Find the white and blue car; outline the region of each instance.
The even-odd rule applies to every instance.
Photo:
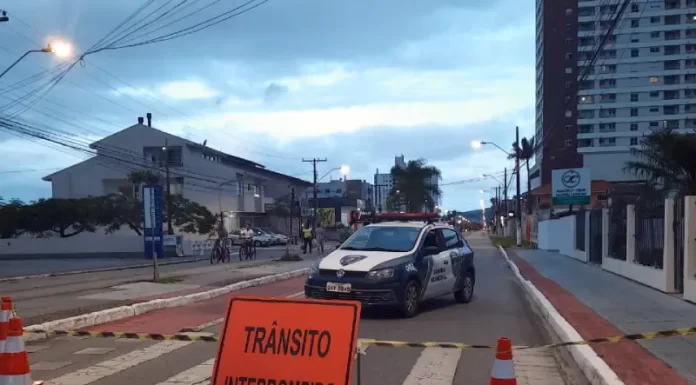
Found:
[[[464,238],[449,225],[420,222],[403,222],[393,221],[367,225],[357,231],[337,249],[325,257],[312,267],[305,284],[306,298],[348,300],[358,300],[365,306],[388,306],[397,307],[405,317],[413,317],[418,313],[420,302],[433,298],[453,294],[457,302],[467,303],[472,300],[476,276],[473,252]]]

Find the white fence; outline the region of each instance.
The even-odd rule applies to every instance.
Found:
[[[591,234],[598,234],[599,229],[593,229],[589,226],[598,226],[597,222],[590,223],[589,212],[582,212],[578,215],[587,215],[584,222],[584,237],[578,237],[586,242],[583,248],[576,244],[576,222],[575,215],[538,222],[538,241],[537,245],[539,249],[556,251],[563,255],[587,262],[592,260],[591,253],[600,253],[597,259],[603,269],[667,293],[682,292],[685,299],[696,303],[696,196],[687,196],[684,201],[685,209],[682,220],[675,217],[675,200],[666,199],[664,206],[664,216],[658,218],[662,226],[658,228],[657,232],[647,233],[637,236],[636,225],[636,207],[628,204],[626,212],[625,229],[621,228],[617,230],[609,215],[609,209],[603,209],[601,221],[601,247],[592,248],[590,240]],[[647,263],[639,257],[641,247],[645,248],[645,243],[654,242],[657,238],[659,245],[649,251],[661,250],[661,256],[655,261]],[[625,248],[623,243],[612,245],[612,249],[625,249],[625,259],[622,253],[610,252],[610,242],[625,242]],[[615,232],[625,231],[625,240],[610,233],[610,228]],[[678,224],[683,220],[683,229]]]

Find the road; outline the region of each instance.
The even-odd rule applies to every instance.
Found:
[[[390,314],[370,312],[364,312],[360,326],[359,337],[387,340],[432,341],[451,341],[475,344],[495,344],[496,339],[502,336],[510,337],[514,345],[536,345],[549,343],[540,329],[541,321],[529,308],[513,275],[498,252],[484,238],[472,238],[470,242],[475,251],[478,277],[474,300],[469,304],[456,304],[452,298],[444,298],[423,306],[423,313],[412,319],[402,319]],[[60,337],[28,344],[34,380],[44,380],[46,385],[179,385],[208,384],[217,344],[203,342],[124,340],[93,338]],[[370,347],[363,356],[360,378],[363,385],[418,385],[487,384],[490,378],[494,355],[492,350],[458,350]],[[90,329],[97,330],[161,333],[174,333],[203,324],[202,333],[219,334],[220,324],[216,323],[223,315],[228,298],[220,297],[188,306],[157,311]],[[587,384],[581,379],[563,380],[558,371],[558,365],[548,350],[515,350],[515,364],[519,385],[556,385]],[[242,294],[266,296],[302,296],[303,279],[299,278],[247,290]]]
[[[161,283],[152,283],[152,267],[37,278],[0,282],[0,295],[8,295],[12,297],[16,307],[27,325],[40,323],[119,306],[127,305],[152,299],[206,290],[231,284],[243,280],[307,267],[312,260],[318,258],[318,254],[308,255],[305,262],[272,262],[273,258],[279,257],[285,251],[277,250],[267,250],[252,262],[233,261],[227,265],[211,265],[209,260],[190,263],[160,266]]]
[[[143,259],[125,258],[66,258],[64,259],[46,259],[6,260],[0,259],[0,278],[35,275],[62,273],[73,271],[100,269],[132,266],[146,264],[151,262]],[[285,246],[273,246],[271,247],[258,249],[258,259],[268,259],[280,256],[285,251]],[[162,261],[167,262],[176,261],[178,258],[169,258]],[[180,260],[195,260],[195,258],[187,257]],[[202,262],[199,265],[206,263]]]

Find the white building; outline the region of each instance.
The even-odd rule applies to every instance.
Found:
[[[89,146],[96,152],[96,156],[47,176],[42,179],[52,183],[52,198],[80,198],[118,193],[125,194],[138,194],[138,190],[128,179],[128,173],[138,170],[146,170],[164,175],[167,163],[170,171],[170,188],[173,194],[179,194],[206,207],[214,213],[225,212],[227,228],[237,228],[242,220],[263,217],[274,199],[287,195],[294,187],[298,195],[305,190],[309,182],[271,171],[260,164],[224,153],[151,127],[150,120],[146,126],[140,117],[137,124],[95,142]]]
[[[673,128],[685,133],[696,129],[696,0],[633,0],[608,41],[586,80],[578,84],[577,123],[577,152],[583,156],[584,166],[591,169],[593,179],[616,181],[633,180],[634,176],[623,172],[624,163],[631,158],[630,148],[638,146],[644,133],[663,127]],[[590,60],[592,51],[607,27],[609,17],[619,2],[579,1],[577,15],[578,76],[583,73]]]

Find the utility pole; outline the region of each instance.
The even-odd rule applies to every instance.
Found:
[[[172,222],[172,208],[171,193],[170,170],[170,158],[168,150],[168,143],[165,137],[165,145],[164,150],[165,160],[164,158],[165,166],[166,194],[167,218],[167,235],[173,235],[174,233]],[[223,221],[222,214],[221,212],[221,221]]]
[[[522,246],[522,224],[521,211],[520,172],[520,147],[519,130],[519,126],[516,126],[516,146],[514,150],[515,152],[515,166],[517,174],[516,183],[516,210],[515,210],[517,234],[516,239],[517,246],[520,247]]]
[[[503,194],[504,212],[503,214],[507,219],[509,210],[508,209],[508,192],[509,188],[507,176],[507,168],[505,168],[504,171],[504,175]]]
[[[295,238],[293,231],[293,215],[295,200],[295,190],[294,186],[291,190],[290,207],[290,217],[289,238],[289,244],[291,241],[294,245],[296,243],[294,242],[293,242]]]
[[[311,162],[313,165],[313,173],[314,177],[313,190],[313,203],[314,208],[313,213],[312,230],[315,231],[316,227],[318,208],[318,202],[317,197],[318,185],[317,162],[327,162],[327,158],[321,159],[316,158],[310,159],[304,159],[303,157],[302,162]]]

